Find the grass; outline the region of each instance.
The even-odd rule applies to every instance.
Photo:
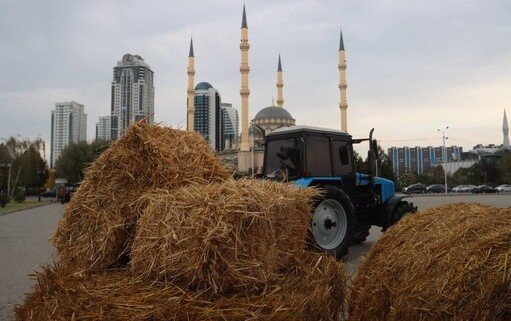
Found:
[[[27,201],[21,203],[17,203],[14,201],[9,202],[4,208],[0,207],[0,215],[3,214],[9,213],[9,212],[27,209],[38,206],[38,205],[50,203],[50,202],[46,200],[41,200],[43,201],[39,202],[36,200],[25,200]]]

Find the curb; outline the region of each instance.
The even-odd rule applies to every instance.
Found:
[[[57,203],[55,202],[43,202],[40,204],[38,204],[30,207],[18,209],[13,209],[13,210],[1,213],[0,212],[0,217],[6,215],[18,212],[32,209],[48,205],[55,204]]]

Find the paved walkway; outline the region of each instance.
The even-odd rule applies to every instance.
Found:
[[[22,301],[25,293],[30,290],[32,283],[28,276],[42,264],[47,263],[51,263],[52,248],[49,243],[48,240],[56,226],[61,215],[63,206],[58,203],[0,216],[0,320],[10,320],[10,314],[15,304]]]

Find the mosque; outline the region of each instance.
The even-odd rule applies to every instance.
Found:
[[[284,84],[282,62],[279,53],[276,76],[277,101],[272,101],[272,105],[261,109],[249,123],[249,98],[250,94],[249,83],[250,68],[249,63],[249,52],[250,46],[249,42],[246,9],[244,4],[242,16],[240,45],[241,57],[241,64],[240,68],[241,80],[240,94],[241,98],[241,136],[228,148],[219,152],[219,156],[241,173],[247,173],[252,171],[256,173],[261,171],[263,163],[264,151],[264,135],[278,128],[294,126],[296,122],[288,110],[284,109],[284,97],[283,90]],[[338,66],[339,74],[339,105],[341,118],[340,127],[342,131],[347,131],[347,108],[348,108],[346,91],[347,87],[346,74],[346,59],[342,31],[340,37],[338,56],[339,60]],[[187,120],[187,131],[194,131],[194,122],[195,108],[194,99],[196,87],[194,87],[195,63],[192,42],[188,59]]]

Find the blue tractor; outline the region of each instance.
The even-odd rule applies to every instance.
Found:
[[[352,139],[351,135],[342,131],[305,126],[291,126],[277,129],[266,135],[262,177],[282,181],[291,181],[296,185],[302,187],[316,187],[322,191],[322,196],[315,200],[311,225],[311,238],[316,247],[337,257],[341,257],[347,253],[350,246],[364,242],[372,225],[380,226],[384,230],[397,222],[406,214],[417,211],[415,206],[404,200],[405,195],[400,196],[396,195],[393,181],[377,177],[377,143],[372,137],[373,129],[367,139]],[[368,154],[369,168],[366,174],[356,172],[353,159],[353,145],[367,140],[370,146]]]

